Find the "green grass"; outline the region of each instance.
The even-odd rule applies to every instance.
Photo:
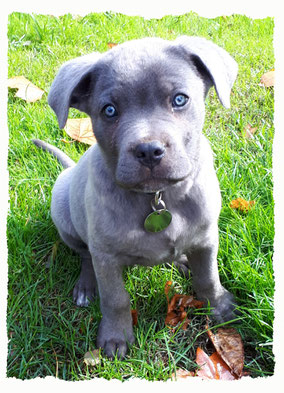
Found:
[[[238,15],[208,19],[192,14],[150,20],[110,13],[88,15],[84,17],[63,16],[59,17],[14,13],[9,16],[9,76],[23,75],[47,92],[59,66],[66,60],[93,51],[106,51],[108,42],[118,43],[146,36],[158,36],[171,40],[182,34],[203,36],[214,41],[229,51],[239,64],[239,75],[233,90],[230,110],[224,110],[212,88],[207,101],[207,112],[204,132],[209,139],[215,154],[215,164],[222,192],[223,206],[220,217],[220,247],[218,257],[221,280],[226,288],[235,294],[242,312],[242,322],[237,328],[243,338],[245,349],[245,368],[253,377],[273,375],[274,366],[272,343],[274,309],[273,304],[274,284],[272,264],[274,231],[272,165],[273,119],[273,89],[259,86],[261,74],[274,68],[273,39],[273,19],[254,20]],[[32,138],[40,138],[56,145],[68,153],[74,160],[78,160],[87,147],[80,143],[64,144],[61,138],[69,138],[58,127],[54,114],[47,104],[47,94],[38,102],[31,104],[15,97],[11,90],[8,98],[10,198],[10,208],[8,217],[9,283],[7,330],[9,342],[7,376],[28,379],[50,375],[73,381],[98,377],[125,380],[131,377],[145,378],[149,380],[167,380],[177,368],[196,369],[194,361],[197,346],[207,347],[204,312],[192,312],[190,328],[172,333],[164,325],[166,306],[164,291],[165,282],[171,279],[179,293],[191,293],[190,283],[173,268],[159,266],[152,268],[130,268],[125,271],[126,288],[130,294],[132,307],[138,309],[138,326],[134,328],[136,340],[125,361],[102,359],[100,365],[88,368],[83,361],[84,352],[94,349],[100,314],[98,301],[93,303],[88,310],[74,307],[71,294],[79,272],[78,258],[61,242],[51,220],[49,209],[51,190],[55,180],[62,168],[51,156],[38,150],[31,143]],[[246,215],[229,208],[230,201],[239,197],[256,201],[255,207]],[[248,123],[257,128],[254,139],[248,140],[240,134]],[[76,117],[83,115],[72,109],[69,116]],[[57,249],[56,257],[50,258],[52,249]]]

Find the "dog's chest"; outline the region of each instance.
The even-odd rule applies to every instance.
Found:
[[[198,227],[194,222],[190,227],[188,220],[177,214],[173,214],[173,218],[171,223],[168,228],[158,233],[149,233],[144,230],[144,228],[134,229],[125,234],[124,242],[119,246],[121,255],[125,258],[127,265],[137,264],[149,266],[166,262],[170,262],[179,258],[182,254],[187,252],[196,241],[198,236]]]

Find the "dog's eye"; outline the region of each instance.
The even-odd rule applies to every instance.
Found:
[[[103,109],[103,113],[109,118],[116,116],[117,114],[116,108],[112,105],[106,105]]]
[[[173,107],[181,107],[183,106],[188,102],[189,98],[189,97],[184,94],[178,93],[180,94],[177,94],[174,98],[172,103]]]

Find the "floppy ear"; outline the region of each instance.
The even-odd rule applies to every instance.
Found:
[[[101,54],[94,52],[94,53],[71,60],[62,65],[52,84],[48,97],[48,102],[49,104],[56,114],[60,128],[64,128],[68,117],[69,107],[73,107],[87,113],[88,111],[88,100],[92,83],[92,73],[97,61],[101,56]]]
[[[207,73],[211,81],[214,86],[221,103],[224,107],[229,108],[230,106],[230,93],[238,72],[238,66],[235,60],[222,48],[210,41],[204,38],[197,37],[181,36],[174,41],[174,43],[182,47],[186,53],[190,55],[191,60],[194,62],[201,74]]]

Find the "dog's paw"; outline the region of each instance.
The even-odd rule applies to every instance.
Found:
[[[217,300],[216,305],[213,305],[213,316],[215,320],[219,323],[223,323],[234,319],[238,317],[239,312],[235,309],[237,305],[233,295],[231,293],[224,289],[224,291],[222,295],[218,297],[218,302]]]
[[[123,359],[126,355],[128,349],[128,345],[134,343],[134,338],[132,324],[132,320],[129,324],[123,323],[123,327],[119,322],[114,322],[107,320],[103,317],[100,323],[97,340],[97,347],[103,348],[104,353],[108,358],[113,359],[116,354],[119,359]]]
[[[77,306],[82,307],[86,307],[89,305],[91,301],[93,301],[96,295],[96,288],[95,283],[86,282],[82,280],[79,278],[73,290],[73,300],[76,304]]]
[[[173,263],[177,268],[179,270],[180,274],[187,278],[189,278],[189,269],[188,260],[186,256],[186,255],[182,254],[180,258],[174,261]]]

